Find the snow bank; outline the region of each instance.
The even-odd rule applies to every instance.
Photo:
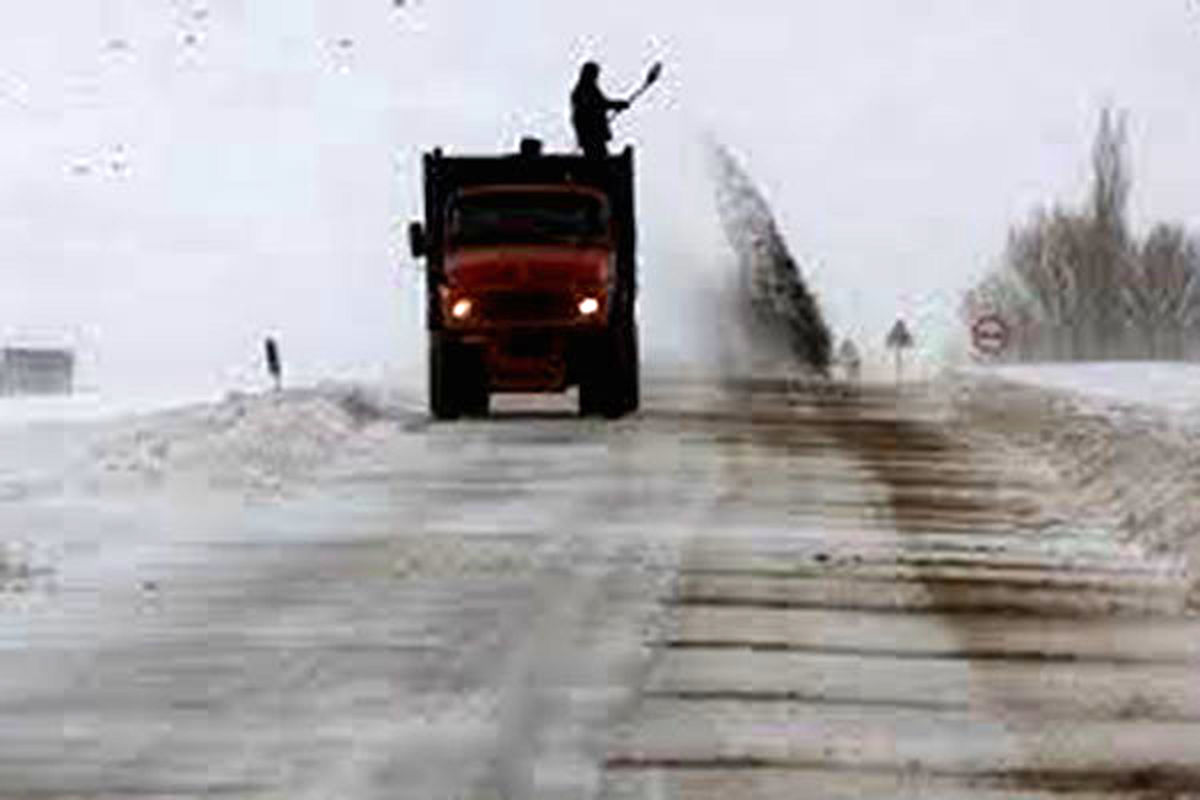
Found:
[[[1012,449],[1011,457],[1035,458],[1050,464],[1058,480],[1047,482],[1045,498],[1071,524],[1099,524],[1149,553],[1177,557],[1189,575],[1194,603],[1200,601],[1200,390],[1200,369],[1190,365],[1128,363],[1027,366],[959,372],[951,376],[953,403],[965,434],[991,439],[992,446]]]
[[[1079,404],[1097,413],[1127,415],[1141,405],[1153,413],[1168,415],[1174,423],[1200,428],[1200,364],[1172,362],[1083,362],[1085,363],[1010,365],[968,370],[974,374],[993,377],[1001,380],[1073,394]]]
[[[0,501],[25,500],[47,495],[82,491],[91,495],[113,492],[141,492],[159,489],[228,489],[279,494],[346,456],[404,432],[404,425],[422,424],[426,415],[419,401],[395,389],[330,382],[313,388],[258,394],[231,393],[219,402],[170,406],[171,398],[125,398],[117,402],[96,397],[28,398],[0,401]]]
[[[117,488],[123,484],[140,489],[150,485],[203,486],[280,492],[339,458],[396,431],[397,425],[419,421],[424,416],[414,404],[384,390],[353,386],[325,385],[316,388],[255,395],[233,393],[217,404],[195,406],[142,417],[122,423],[97,440],[77,469],[94,488]]]
[[[298,494],[362,454],[390,453],[396,458],[410,458],[420,443],[405,429],[424,423],[425,413],[415,400],[393,389],[327,383],[314,388],[255,395],[232,393],[220,402],[186,406],[151,413],[148,405],[115,404],[85,397],[24,399],[9,407],[0,428],[0,526],[9,534],[0,541],[0,592],[25,592],[46,584],[61,568],[67,549],[84,553],[71,563],[75,582],[100,585],[132,565],[157,558],[169,538],[186,538],[212,521],[208,515],[225,507],[242,516],[246,499],[273,500]]]

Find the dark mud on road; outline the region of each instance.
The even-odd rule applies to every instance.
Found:
[[[618,747],[609,761],[612,797],[643,797],[651,784],[694,797],[719,797],[726,789],[766,797],[796,796],[817,786],[832,796],[1014,796],[1184,797],[1200,791],[1200,746],[1179,739],[1200,734],[1200,693],[1190,688],[1200,668],[1198,626],[1182,613],[1182,587],[1149,565],[1060,547],[1045,530],[1042,477],[955,437],[939,402],[921,387],[803,390],[786,381],[758,381],[731,386],[737,405],[689,421],[719,428],[726,447],[751,446],[800,463],[834,450],[854,461],[882,490],[881,509],[857,508],[857,521],[867,526],[885,521],[898,537],[891,544],[846,540],[831,525],[827,540],[801,547],[747,542],[696,543],[684,563],[675,605],[679,628],[662,644],[673,666],[669,679],[647,693],[649,733]],[[774,744],[753,731],[783,725]],[[674,718],[693,720],[680,729]]]

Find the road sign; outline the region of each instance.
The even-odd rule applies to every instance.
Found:
[[[861,358],[857,348],[851,339],[847,338],[842,340],[841,344],[838,351],[838,359],[844,372],[844,376],[849,380],[857,380],[861,365]]]
[[[995,355],[1004,350],[1008,343],[1009,337],[1009,329],[1003,318],[995,314],[987,314],[976,319],[971,328],[972,341],[977,350],[988,355]]]
[[[913,347],[914,340],[906,325],[902,319],[898,319],[887,336],[886,343],[888,347],[897,349]]]
[[[913,346],[914,340],[902,318],[897,320],[887,336],[886,343],[887,347],[894,350],[895,356],[896,383],[900,384],[902,373],[902,351]]]

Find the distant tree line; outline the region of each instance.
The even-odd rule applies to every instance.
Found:
[[[1131,183],[1124,116],[1105,109],[1093,144],[1091,183],[1086,204],[1077,210],[1060,205],[1036,212],[1031,219],[1011,228],[1001,263],[963,297],[962,312],[968,322],[988,313],[998,314],[1007,323],[1012,339],[1002,358],[1013,360],[1187,359],[1200,357],[1200,239],[1179,224],[1159,222],[1141,239],[1131,233],[1126,213]]]

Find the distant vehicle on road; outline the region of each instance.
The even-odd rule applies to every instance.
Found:
[[[425,222],[413,222],[409,229],[412,255],[426,260],[430,411],[437,419],[487,415],[492,392],[561,392],[578,385],[580,414],[617,417],[637,409],[639,402],[639,359],[636,315],[635,232],[632,148],[601,158],[542,154],[540,141],[525,139],[518,153],[497,156],[449,157],[437,149],[423,157]]]

